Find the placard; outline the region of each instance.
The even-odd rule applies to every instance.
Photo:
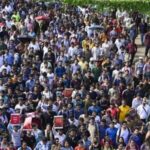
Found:
[[[23,130],[32,130],[32,117],[27,117],[24,122],[23,126]]]
[[[71,88],[65,88],[63,92],[64,97],[66,97],[70,98],[72,95],[73,89]]]
[[[11,114],[10,123],[13,125],[20,125],[20,121],[21,117],[20,114]]]
[[[63,129],[64,122],[63,121],[63,116],[55,116],[54,119],[54,125],[55,129]]]

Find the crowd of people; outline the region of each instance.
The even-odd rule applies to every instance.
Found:
[[[84,8],[58,3],[36,3],[29,0],[1,0],[0,3],[0,150],[101,150],[150,150],[150,56],[149,58],[150,44],[149,19],[137,12],[128,13],[127,11],[115,10],[105,13],[98,12],[89,7]],[[62,116],[63,120],[63,127],[57,129],[54,122],[56,116]],[[144,57],[134,58],[140,45],[145,47]],[[20,118],[20,124],[15,125],[10,121],[13,114],[19,114]],[[25,120],[30,113],[31,119],[31,128],[24,129]],[[141,37],[141,43],[136,44],[135,39],[140,33]]]

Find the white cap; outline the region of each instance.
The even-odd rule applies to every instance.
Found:
[[[90,61],[94,61],[96,60],[92,57],[91,56]]]
[[[143,57],[139,57],[139,59],[143,59]]]

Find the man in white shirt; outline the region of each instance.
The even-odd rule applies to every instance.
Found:
[[[117,46],[118,52],[120,50],[123,45],[124,47],[124,41],[120,38],[122,37],[118,37],[115,42],[116,48]]]
[[[10,73],[11,69],[10,65],[9,65],[6,63],[4,63],[0,68],[0,72],[2,72],[4,69],[8,72],[6,73]]]
[[[47,52],[48,54],[49,47],[48,49],[48,44],[47,40],[44,44],[43,51],[43,58]]]
[[[15,107],[15,110],[20,110],[20,114],[25,110],[27,109],[26,105],[24,105],[22,97],[20,97],[18,98],[19,102]]]
[[[63,134],[63,130],[60,129],[58,132],[53,128],[53,132],[54,136],[55,139],[59,139],[60,144],[63,145],[66,138],[66,136],[67,135]]]
[[[121,136],[124,140],[125,144],[127,144],[128,143],[131,131],[130,130],[127,126],[127,123],[125,122],[123,122],[121,127],[122,128],[118,129],[117,134],[117,141],[116,139],[117,143],[119,139]]]
[[[70,116],[70,119],[69,117],[68,121],[70,125],[74,125],[74,126],[78,127],[79,123],[79,121],[78,120],[73,117],[75,116]]]
[[[102,48],[104,49],[104,54],[107,54],[110,49],[110,46],[107,40],[102,44]]]
[[[42,73],[46,72],[47,73],[48,72],[48,68],[52,68],[52,67],[51,63],[45,60],[41,63],[40,68],[40,73]]]
[[[146,121],[150,115],[150,107],[147,103],[147,99],[148,98],[144,97],[142,103],[142,104],[137,107],[137,113],[142,121],[145,122],[146,122]]]
[[[21,145],[21,135],[22,129],[18,129],[18,127],[16,126],[14,126],[11,132],[11,138],[13,143],[16,148],[19,148]]]
[[[40,50],[40,47],[38,43],[39,42],[33,41],[29,44],[28,49],[29,51],[32,47],[34,51],[35,52],[36,52]]]
[[[4,9],[6,12],[11,13],[12,13],[13,9],[11,5],[9,4],[7,4]]]
[[[138,95],[133,99],[132,104],[132,108],[136,109],[138,106],[142,104],[142,97],[141,99],[140,94],[136,94]]]
[[[48,80],[49,89],[52,89],[53,87],[55,77],[54,73],[53,73],[51,68],[48,68],[47,76]]]
[[[91,53],[92,51],[92,55],[95,60],[97,60],[99,58],[100,54],[100,49],[98,43],[96,43],[94,47],[93,46]]]
[[[68,50],[68,56],[73,57],[75,53],[76,48],[74,44],[75,43],[71,43],[71,45]]]
[[[37,143],[37,144],[34,150],[49,150],[51,145],[50,146],[50,141],[48,141],[44,136],[43,139]]]
[[[6,21],[6,26],[9,30],[12,26],[13,24],[14,26],[14,22],[12,20],[8,19]]]

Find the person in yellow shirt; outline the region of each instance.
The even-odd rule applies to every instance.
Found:
[[[80,66],[82,71],[86,71],[87,69],[87,64],[89,64],[85,61],[84,57],[82,57],[79,59],[79,63],[78,63]]]
[[[126,104],[125,99],[124,101],[123,99],[122,104],[123,105],[119,106],[119,121],[122,122],[125,120],[126,115],[128,115],[130,111],[131,110],[129,106],[127,105]]]
[[[83,50],[86,50],[87,45],[89,45],[89,38],[87,36],[82,42],[82,46]]]
[[[88,44],[90,49],[92,49],[94,47],[94,43],[92,39],[89,39],[89,40]]]

